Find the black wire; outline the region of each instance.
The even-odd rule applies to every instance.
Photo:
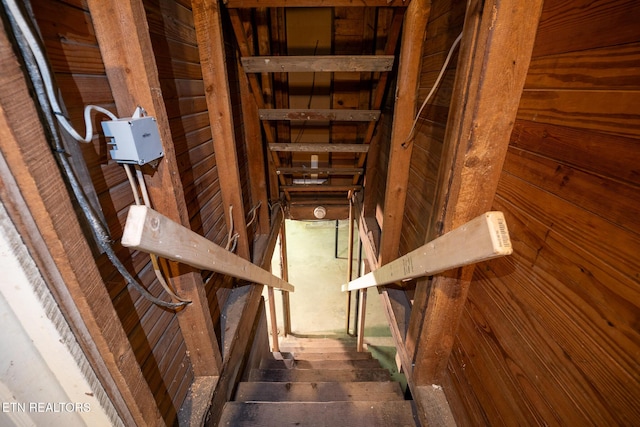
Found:
[[[100,247],[117,270],[129,285],[136,289],[144,298],[159,306],[174,310],[186,305],[190,302],[171,303],[161,300],[150,293],[132,276],[116,255],[111,245],[111,240],[109,234],[89,203],[72,169],[60,140],[60,136],[53,110],[46,94],[45,86],[37,64],[29,46],[11,15],[7,12],[7,17],[32,85],[38,102],[40,114],[46,124],[45,128],[49,136],[48,140],[52,146],[52,151],[57,154],[58,161],[82,211]],[[8,8],[3,0],[4,11]]]

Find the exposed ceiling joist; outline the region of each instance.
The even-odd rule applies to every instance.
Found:
[[[261,8],[268,7],[272,8],[281,7],[405,7],[409,5],[409,0],[319,0],[228,0],[225,4],[227,8],[231,9],[238,8]]]
[[[320,55],[316,56],[257,56],[241,59],[245,72],[259,73],[263,72],[267,73],[280,72],[352,72],[375,71],[390,71],[393,65],[395,57],[392,55]]]

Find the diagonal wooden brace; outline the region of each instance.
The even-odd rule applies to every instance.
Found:
[[[145,206],[130,206],[123,236],[121,242],[123,246],[154,254],[173,261],[184,263],[199,269],[213,271],[285,291],[293,292],[295,287],[256,265],[222,248],[204,237],[173,221],[159,213]]]
[[[389,263],[370,273],[352,281],[342,286],[342,292],[383,285],[395,282],[408,280],[419,277],[432,275],[463,266],[511,254],[512,248],[505,219],[503,213],[498,211],[492,211],[481,215],[458,228]]]

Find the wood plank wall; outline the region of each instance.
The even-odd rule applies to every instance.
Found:
[[[142,370],[162,414],[169,423],[173,421],[192,380],[192,373],[176,318],[172,313],[158,308],[127,288],[124,281],[104,255],[98,259],[100,270]],[[77,129],[84,129],[82,111],[85,104],[96,104],[115,111],[115,107],[86,4],[80,0],[58,1],[33,0],[32,6],[45,41],[45,46],[70,117]],[[109,161],[104,138],[96,137],[93,142],[82,146],[84,156],[86,161],[113,239],[117,242],[121,236],[128,206],[135,203],[123,168]],[[148,255],[141,253],[131,253],[116,242],[116,253],[130,271],[136,273],[143,285],[155,295],[161,295],[163,291],[153,272]],[[93,121],[98,130],[100,118]]]
[[[494,206],[505,213],[514,246],[514,255],[481,265],[476,270],[462,322],[449,364],[445,390],[459,425],[636,425],[640,419],[640,316],[640,129],[638,121],[640,114],[640,3],[630,0],[598,1],[570,0],[546,0],[527,80]]]
[[[172,133],[192,229],[221,245],[226,245],[227,233],[224,208],[222,204],[207,112],[192,15],[189,0],[145,0],[144,4]],[[173,423],[193,378],[183,339],[175,316],[170,312],[156,307],[127,289],[123,281],[103,254],[97,260],[101,273],[145,377],[167,424]],[[45,46],[70,117],[77,129],[84,129],[82,110],[86,104],[96,104],[115,111],[115,107],[86,4],[83,0],[32,0],[34,13],[45,41]],[[109,159],[104,138],[98,137],[91,143],[81,147],[113,239],[117,243],[121,236],[128,206],[135,203],[123,169]],[[142,284],[155,295],[164,295],[155,277],[147,255],[127,250],[116,243],[115,251],[131,272],[137,274]],[[207,283],[207,293],[215,326],[219,327],[219,313],[231,284],[228,278],[214,274]],[[236,77],[233,89],[236,130],[241,129]],[[248,177],[246,170],[242,172],[244,200],[249,200]],[[240,145],[239,161],[246,164],[246,155]],[[100,130],[99,119],[94,119],[95,128]],[[230,46],[228,54],[234,54]]]
[[[400,245],[400,254],[405,254],[423,245],[428,234],[429,215],[435,195],[435,188],[448,114],[456,68],[458,49],[456,49],[438,87],[425,107],[416,126],[415,138],[410,168],[410,172]],[[422,62],[422,69],[419,90],[419,108],[432,88],[454,41],[461,32],[466,9],[465,3],[448,0],[434,0],[432,4],[429,22],[427,26],[426,41]]]

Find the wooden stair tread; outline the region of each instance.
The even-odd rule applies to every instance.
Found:
[[[236,427],[251,426],[274,426],[297,425],[312,427],[325,427],[329,425],[357,427],[387,426],[402,427],[416,426],[409,401],[355,401],[351,402],[226,402],[219,425]]]
[[[261,56],[243,57],[241,60],[244,71],[248,73],[303,72],[380,72],[391,71],[395,58],[393,55],[317,55],[315,56]]]
[[[325,152],[361,152],[363,153],[369,151],[370,145],[360,144],[325,143],[272,143],[267,145],[270,151],[297,152],[322,153]]]
[[[262,401],[279,402],[286,401],[309,402],[354,401],[360,400],[371,401],[384,401],[405,400],[399,382],[350,382],[346,383],[334,382],[243,382],[238,385],[235,401]]]
[[[339,346],[344,347],[355,347],[357,344],[356,339],[351,337],[347,338],[301,338],[289,336],[280,340],[281,343],[287,345],[301,345],[321,347]]]
[[[376,121],[380,118],[380,110],[366,110],[344,109],[259,109],[258,112],[260,120],[268,120],[293,121],[297,120],[304,121]]]
[[[293,355],[296,360],[307,360],[311,361],[316,360],[357,360],[368,359],[372,358],[371,353],[367,352],[348,351],[342,352],[330,352],[310,351],[308,352],[294,352]]]
[[[355,352],[357,348],[355,345],[349,344],[343,346],[335,345],[329,345],[325,347],[320,345],[302,344],[296,344],[280,343],[279,346],[282,352],[298,353],[311,352]]]
[[[270,381],[279,382],[295,382],[299,381],[306,382],[347,382],[354,381],[358,382],[365,381],[391,381],[390,373],[387,369],[378,368],[376,369],[340,369],[334,370],[312,369],[307,370],[287,369],[252,369],[249,375],[249,381],[257,381],[266,382]]]
[[[378,369],[382,367],[377,359],[370,358],[372,359],[352,360],[325,360],[315,361],[301,360],[293,362],[293,368],[303,370],[316,369],[330,369],[334,370],[339,369]],[[282,360],[263,359],[260,365],[260,369],[291,369],[289,364]]]

